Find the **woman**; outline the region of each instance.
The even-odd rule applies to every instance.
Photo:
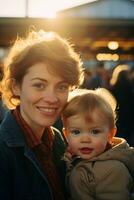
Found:
[[[74,86],[79,85],[82,78],[82,66],[78,55],[73,50],[70,44],[55,33],[49,32],[48,33],[41,30],[40,32],[31,31],[25,39],[17,39],[10,52],[5,63],[4,76],[2,83],[2,97],[5,104],[10,110],[5,117],[0,127],[0,199],[13,200],[44,200],[53,200],[51,199],[60,200],[65,198],[62,191],[63,184],[61,182],[65,173],[63,172],[64,166],[61,159],[64,152],[64,142],[62,137],[58,131],[51,127],[59,116],[67,100],[69,91]]]

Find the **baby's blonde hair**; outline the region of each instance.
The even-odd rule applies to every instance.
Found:
[[[67,118],[79,114],[92,116],[92,113],[97,110],[98,111],[99,110],[100,111],[100,115],[106,120],[106,125],[107,123],[110,129],[111,129],[115,127],[116,117],[115,108],[116,110],[116,101],[112,94],[106,89],[102,88],[99,88],[95,90],[77,89],[70,93],[69,100],[63,111],[62,115],[63,123],[66,123]]]

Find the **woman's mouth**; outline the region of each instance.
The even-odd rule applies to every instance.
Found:
[[[42,107],[38,107],[39,111],[43,114],[48,115],[55,115],[57,111],[57,109],[55,108],[48,108]]]

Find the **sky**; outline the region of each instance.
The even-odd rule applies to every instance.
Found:
[[[0,0],[0,17],[24,17],[28,15],[30,17],[44,17],[51,18],[56,16],[56,12],[59,10],[66,9],[64,8],[72,7],[76,5],[94,1],[95,0]]]

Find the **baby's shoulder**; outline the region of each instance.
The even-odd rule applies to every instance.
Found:
[[[72,172],[73,174],[78,175],[83,174],[87,176],[91,176],[91,175],[98,181],[104,179],[109,176],[117,177],[122,176],[123,172],[125,176],[129,176],[129,172],[125,164],[118,160],[106,160],[104,161],[99,161],[91,162],[87,161],[83,162],[79,162],[79,164],[75,166]]]
[[[109,176],[110,177],[112,177],[116,179],[118,176],[118,178],[123,176],[121,175],[124,174],[124,177],[129,177],[130,175],[128,168],[126,167],[124,163],[118,160],[107,160],[103,161],[98,161],[94,163],[93,169],[93,173],[95,177],[96,180],[98,181],[104,179]]]

